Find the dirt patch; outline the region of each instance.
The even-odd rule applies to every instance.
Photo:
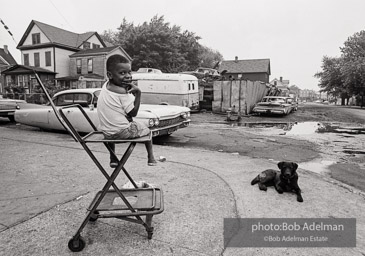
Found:
[[[291,136],[284,131],[292,124],[298,122],[339,123],[354,127],[363,126],[365,119],[365,109],[317,104],[306,104],[299,107],[298,111],[286,116],[260,116],[254,115],[242,116],[240,122],[235,121],[227,122],[227,114],[200,113],[192,115],[192,126],[188,129],[183,129],[177,133],[183,133],[189,141],[189,146],[197,147],[249,156],[255,158],[271,159],[277,161],[285,160],[299,162],[310,162],[317,158],[316,162],[333,162],[334,164],[325,167],[327,171],[322,173],[347,184],[365,191],[365,156],[363,149],[365,145],[365,140],[362,134],[334,133],[309,134],[302,136]],[[283,124],[281,127],[266,129],[269,123]],[[247,123],[261,124],[250,127],[242,128]],[[321,173],[319,166],[317,170],[310,170],[316,172]],[[233,115],[233,119],[238,117]]]
[[[358,189],[360,189],[364,191],[365,185],[364,172],[365,174],[365,168],[361,168],[358,164],[345,163],[347,164],[342,163],[340,164],[335,164],[330,166],[330,176],[335,179],[344,183],[352,186]]]

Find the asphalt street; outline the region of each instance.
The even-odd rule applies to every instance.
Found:
[[[299,183],[303,191],[304,203],[298,203],[293,193],[279,195],[272,187],[266,192],[260,191],[257,186],[251,186],[250,181],[261,171],[268,168],[276,168],[276,162],[265,159],[252,158],[229,153],[155,145],[154,150],[156,156],[164,156],[167,160],[154,167],[147,166],[145,147],[138,144],[125,167],[136,181],[145,181],[159,186],[164,190],[165,211],[153,217],[153,224],[155,231],[152,240],[148,240],[146,232],[142,225],[114,219],[100,219],[87,225],[82,234],[86,241],[86,248],[77,255],[272,255],[365,255],[365,212],[364,195],[359,191],[329,178],[299,169],[300,177]],[[66,134],[49,133],[30,130],[28,131],[0,127],[1,155],[0,239],[0,255],[75,255],[67,247],[68,241],[75,233],[86,215],[86,210],[97,191],[101,189],[106,180],[82,148]],[[340,248],[327,247],[319,248],[293,247],[272,248],[258,247],[240,248],[224,246],[224,218],[356,218],[356,247]],[[95,144],[92,148],[103,164],[108,164],[108,155],[102,145]],[[119,187],[128,180],[121,174],[116,182]],[[117,147],[119,153],[124,152],[124,145]]]

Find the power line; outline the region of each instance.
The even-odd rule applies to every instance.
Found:
[[[73,30],[75,29],[72,27],[72,26],[62,14],[51,0],[49,0],[49,1],[57,11],[60,15]]]

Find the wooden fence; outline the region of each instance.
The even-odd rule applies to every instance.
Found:
[[[261,100],[264,96],[268,94],[270,87],[264,83],[259,81],[239,80],[235,80],[231,81],[215,81],[213,85],[213,97],[212,108],[213,112],[225,112],[228,110],[244,115],[250,114],[255,104]]]

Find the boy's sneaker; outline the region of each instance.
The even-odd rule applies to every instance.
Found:
[[[156,166],[157,164],[157,162],[155,161],[150,161],[152,162],[148,162],[148,166]]]
[[[110,163],[110,167],[112,168],[116,168],[118,165],[118,161],[114,160],[111,160]]]

